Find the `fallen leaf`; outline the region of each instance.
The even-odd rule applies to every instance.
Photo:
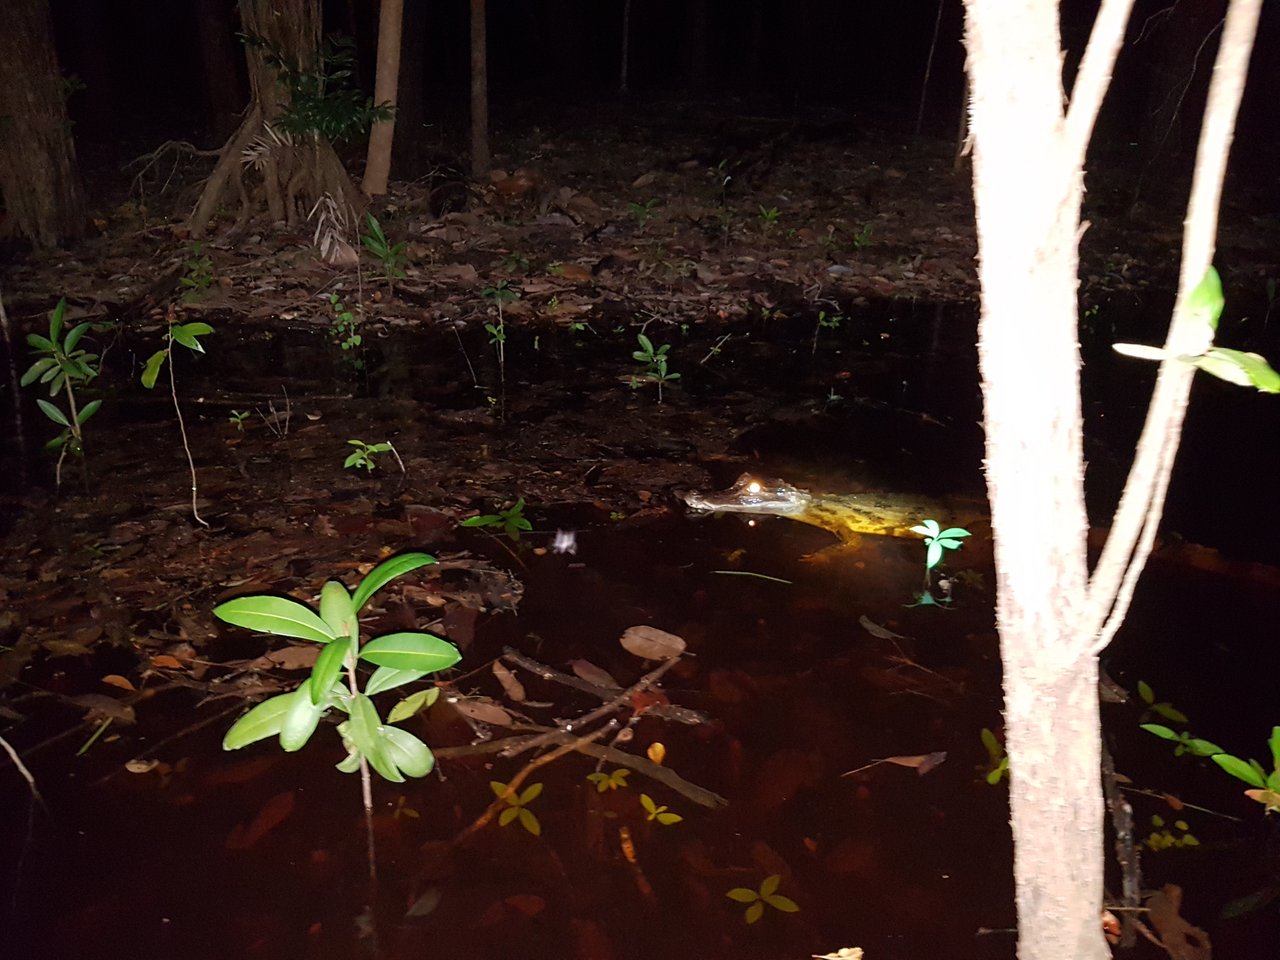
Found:
[[[572,672],[581,679],[607,690],[617,690],[621,688],[615,679],[605,670],[588,661],[580,659],[576,659],[569,662]]]
[[[450,701],[454,709],[463,716],[475,721],[500,726],[510,726],[513,721],[511,714],[502,707],[491,701],[476,699],[458,699]]]
[[[666,749],[664,744],[658,740],[649,745],[646,751],[648,757],[655,765],[662,765],[666,754]]]
[[[249,825],[237,824],[226,839],[225,845],[227,849],[249,849],[288,818],[295,810],[295,796],[292,790],[278,794],[267,801]]]
[[[110,674],[102,677],[101,682],[105,684],[114,686],[129,692],[136,692],[135,686],[126,678],[117,674]]]
[[[942,764],[948,755],[945,751],[938,751],[923,755],[910,755],[896,756],[884,758],[883,762],[915,769],[919,776],[923,776]]]
[[[492,671],[502,686],[508,698],[518,703],[526,701],[526,692],[521,682],[516,678],[512,672],[499,661],[495,660],[492,664]]]
[[[868,633],[880,639],[906,639],[905,637],[877,624],[864,615],[859,617],[859,623]]]
[[[312,643],[307,645],[293,644],[268,652],[263,658],[279,668],[287,670],[304,670],[313,667],[322,649],[321,645]]]
[[[658,661],[674,659],[684,652],[686,645],[681,637],[644,624],[627,628],[620,639],[620,644],[629,652],[644,659]]]
[[[173,656],[166,654],[158,654],[150,658],[150,663],[153,667],[165,669],[183,669],[182,663]]]

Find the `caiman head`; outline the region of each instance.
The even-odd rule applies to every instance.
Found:
[[[779,479],[769,479],[759,478],[749,473],[743,473],[733,486],[722,492],[705,493],[697,491],[690,491],[678,494],[690,510],[701,512],[727,512],[782,516],[794,516],[804,513],[813,502],[813,495]]]

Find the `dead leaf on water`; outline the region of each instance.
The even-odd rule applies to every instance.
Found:
[[[877,624],[866,616],[863,615],[859,617],[859,624],[870,634],[880,639],[906,639],[905,637]]]
[[[570,660],[570,667],[574,674],[581,679],[607,690],[620,690],[620,686],[614,678],[605,670],[588,661],[581,659]]]
[[[883,762],[915,769],[919,776],[923,776],[942,764],[946,760],[947,754],[944,750],[922,755],[907,755],[884,758]]]
[[[301,670],[310,669],[315,663],[323,646],[318,644],[289,645],[267,653],[263,658],[271,664],[285,670]]]
[[[648,625],[638,625],[626,629],[619,641],[623,648],[634,655],[648,660],[661,661],[673,659],[683,654],[686,648],[685,641],[678,636]]]
[[[497,726],[510,726],[513,721],[511,714],[501,706],[491,701],[475,698],[451,700],[451,705],[458,713],[472,720]]]
[[[265,803],[251,823],[236,825],[227,838],[225,845],[227,849],[249,849],[287,819],[293,813],[295,806],[294,791],[286,791],[271,798]]]
[[[495,660],[492,664],[492,671],[502,686],[507,696],[513,701],[523,703],[526,699],[526,691],[522,684],[507,667],[500,662]]]
[[[129,692],[136,692],[135,686],[125,677],[118,674],[110,674],[102,677],[101,682],[105,684],[114,686]]]

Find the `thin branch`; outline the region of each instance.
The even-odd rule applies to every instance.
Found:
[[[1109,643],[1127,612],[1136,580],[1152,548],[1180,436],[1195,367],[1168,358],[1162,363],[1133,465],[1113,521],[1111,531],[1091,578],[1080,636],[1095,637],[1093,652],[1097,653]],[[1213,330],[1190,315],[1185,303],[1212,263],[1222,187],[1235,124],[1257,28],[1261,0],[1231,0],[1207,100],[1186,220],[1178,298],[1165,347],[1171,357],[1200,354],[1212,344]]]
[[[1134,0],[1103,0],[1093,26],[1072,90],[1066,117],[1065,134],[1066,146],[1073,169],[1082,165],[1098,112],[1109,85],[1116,58],[1121,47]]]

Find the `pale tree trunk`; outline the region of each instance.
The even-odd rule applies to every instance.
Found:
[[[9,0],[0,24],[0,188],[9,216],[3,230],[31,240],[36,247],[51,248],[83,236],[86,223],[84,199],[58,63],[54,49],[52,24],[48,0]]]
[[[479,180],[487,176],[490,165],[488,122],[486,6],[486,0],[470,0],[470,39],[471,81],[470,85],[471,161],[471,173],[473,178]]]
[[[394,108],[397,102],[403,11],[403,0],[381,0],[374,103],[379,106],[387,105],[393,109],[393,115],[385,120],[375,122],[372,127],[368,147],[365,174],[362,183],[363,190],[369,197],[385,194],[390,169],[395,126]]]
[[[1027,0],[965,0],[982,309],[979,350],[985,404],[986,458],[998,583],[997,616],[1002,652],[1020,957],[1024,960],[1102,960],[1110,956],[1098,921],[1103,899],[1103,800],[1101,790],[1097,655],[1122,619],[1160,516],[1190,381],[1190,366],[1163,364],[1159,388],[1111,536],[1092,582],[1087,569],[1076,294],[1084,154],[1124,31],[1132,0],[1104,0],[1065,113],[1056,4]],[[1214,223],[1196,220],[1197,205],[1216,211],[1218,189],[1235,108],[1231,108],[1225,134],[1201,148],[1201,162],[1216,151],[1218,163],[1194,194],[1178,304],[1210,263]],[[1170,338],[1186,349],[1178,308]],[[1229,18],[1222,54],[1240,42]],[[1251,5],[1254,24],[1259,0],[1235,0],[1233,10]]]

